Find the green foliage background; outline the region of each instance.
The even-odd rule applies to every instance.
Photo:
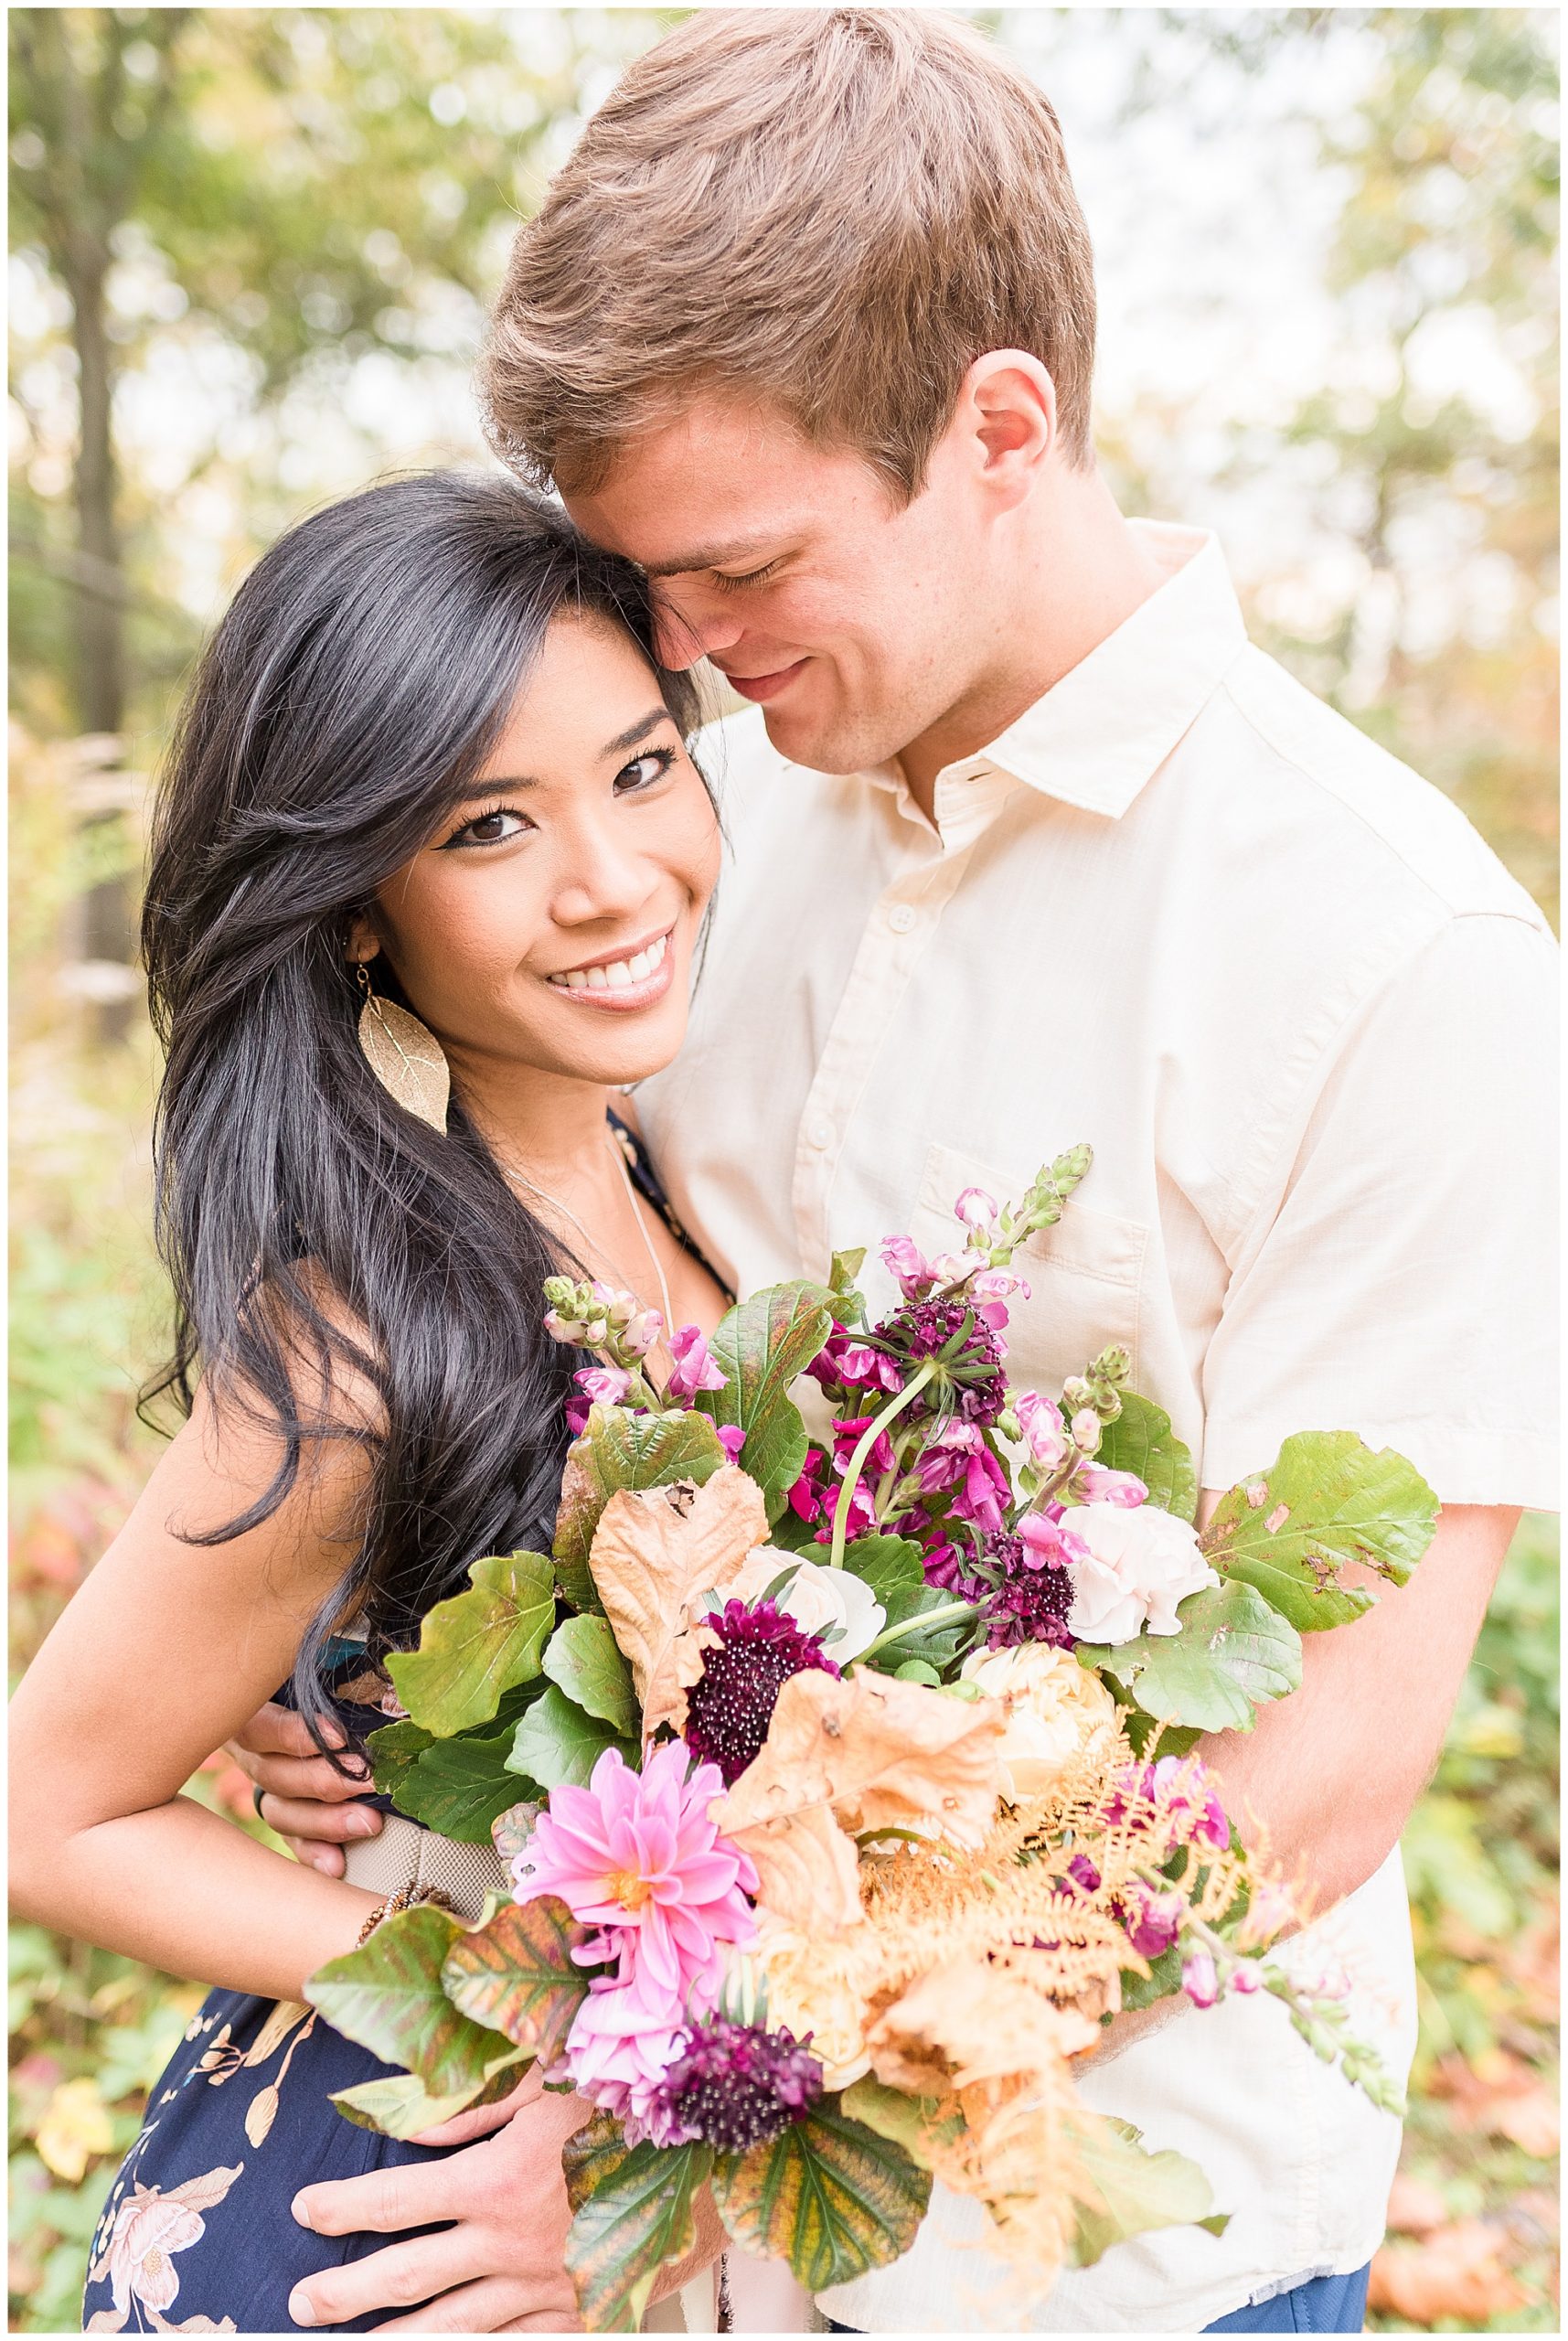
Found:
[[[12,396],[12,1664],[18,1673],[128,1507],[155,1447],[133,1414],[133,1382],[160,1349],[165,1302],[147,1233],[147,1125],[156,1071],[148,1033],[103,970],[83,904],[135,885],[145,794],[180,672],[247,561],[290,517],[392,465],[483,457],[464,375],[513,225],[618,69],[669,19],[654,10],[14,10],[12,227],[19,270]],[[1556,68],[1548,11],[1545,10],[993,11],[980,20],[1051,80],[1108,58],[1121,76],[1117,137],[1157,117],[1188,123],[1298,79],[1310,152],[1299,193],[1334,214],[1315,260],[1353,353],[1281,411],[1238,381],[1222,424],[1189,395],[1102,382],[1100,443],[1126,508],[1190,520],[1286,484],[1302,529],[1340,556],[1305,593],[1301,531],[1243,577],[1253,629],[1315,688],[1455,796],[1539,900],[1555,912]],[[1422,2038],[1406,2155],[1373,2321],[1390,2328],[1555,2330],[1554,2082],[1558,1572],[1552,1523],[1527,1519],[1509,1557],[1434,1783],[1404,1837],[1421,1967]],[[73,2329],[88,2237],[143,2100],[201,1992],[22,1926],[11,1947],[12,2319],[25,2331]],[[107,218],[104,296],[113,395],[112,590],[123,619],[124,692],[117,738],[85,737],[82,593],[105,577],[83,560],[66,210],[82,219]],[[102,107],[63,166],[47,106],[59,42],[101,79]],[[1515,387],[1489,401],[1480,364],[1435,390],[1430,350],[1454,328]],[[216,1759],[193,1790],[251,1827],[243,1781]],[[190,428],[170,446],[170,401]]]

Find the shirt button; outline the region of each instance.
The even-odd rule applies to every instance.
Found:
[[[815,1149],[825,1150],[830,1144],[834,1136],[832,1125],[824,1119],[812,1123],[807,1132],[808,1142]]]
[[[893,934],[903,935],[909,933],[915,925],[916,913],[912,907],[903,903],[891,908],[888,915],[888,924]]]

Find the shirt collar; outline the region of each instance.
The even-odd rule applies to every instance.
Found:
[[[1244,624],[1217,538],[1211,531],[1146,520],[1129,523],[1165,573],[1165,582],[1115,630],[983,752],[947,767],[937,778],[937,807],[984,772],[997,772],[1075,807],[1118,819],[1178,744],[1247,642]],[[903,800],[908,795],[896,765],[866,775]]]

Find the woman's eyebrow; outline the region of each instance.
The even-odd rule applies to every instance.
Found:
[[[660,725],[674,721],[667,709],[661,704],[606,743],[601,754],[604,757],[620,754],[637,744]]]

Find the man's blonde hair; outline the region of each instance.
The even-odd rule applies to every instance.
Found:
[[[1088,463],[1095,309],[1091,250],[1051,106],[1019,69],[958,21],[912,9],[699,11],[636,61],[590,123],[536,217],[517,233],[481,379],[493,442],[507,462],[539,480],[597,486],[619,445],[672,416],[696,390],[717,390],[780,409],[813,443],[858,450],[904,498],[916,494],[970,364],[991,348],[1032,352],[1053,375],[1062,441],[1075,462]]]

